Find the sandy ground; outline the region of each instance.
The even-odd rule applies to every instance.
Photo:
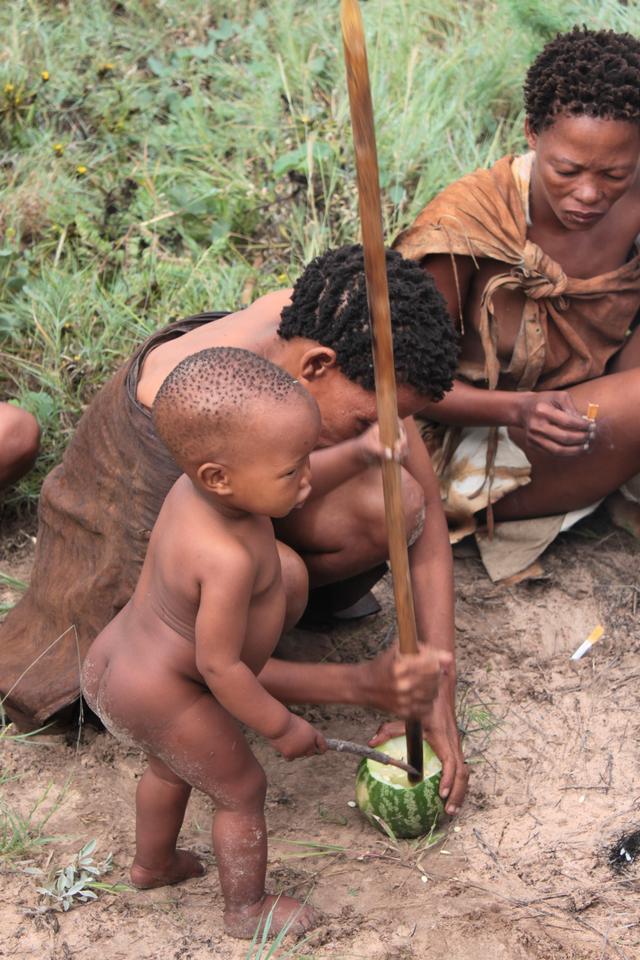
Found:
[[[596,515],[551,548],[544,560],[546,578],[508,588],[492,585],[472,551],[456,559],[460,722],[467,730],[466,751],[474,766],[468,799],[457,822],[445,825],[438,843],[389,841],[371,829],[351,806],[356,761],[335,754],[287,765],[259,740],[254,748],[269,777],[270,888],[309,897],[324,913],[324,924],[303,944],[288,944],[279,957],[393,960],[522,960],[636,960],[640,957],[639,864],[618,873],[608,864],[608,850],[618,837],[640,827],[638,679],[640,545]],[[96,860],[112,851],[115,865],[105,881],[125,882],[134,839],[133,796],[143,766],[138,752],[116,743],[110,736],[87,730],[79,743],[48,735],[24,743],[0,742],[0,776],[16,778],[0,786],[0,840],[3,806],[26,815],[40,801],[34,820],[54,810],[42,833],[54,842],[32,849],[27,859],[2,864],[0,883],[0,956],[54,960],[98,957],[102,960],[192,960],[266,957],[266,953],[222,934],[220,894],[209,842],[210,809],[204,796],[193,797],[184,827],[184,844],[202,854],[210,870],[205,878],[151,892],[102,893],[97,902],[62,913],[38,913],[37,882],[24,867],[63,867],[88,839],[97,838]],[[349,659],[375,652],[384,641],[392,616],[388,583],[379,588],[384,613],[355,627],[340,626],[325,634],[295,633],[287,642],[293,655]],[[330,735],[364,740],[380,719],[361,710],[310,708],[305,714]],[[28,576],[29,542],[6,552],[0,571]],[[605,638],[578,664],[568,657],[599,622],[606,626]]]

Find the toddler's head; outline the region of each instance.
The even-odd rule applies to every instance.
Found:
[[[304,388],[285,371],[251,351],[232,347],[218,347],[203,350],[184,359],[166,378],[157,394],[152,413],[155,429],[179,466],[197,486],[234,510],[284,517],[293,507],[302,505],[310,489],[308,457],[319,436],[320,418],[316,403]]]

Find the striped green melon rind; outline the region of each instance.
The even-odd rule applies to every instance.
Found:
[[[356,801],[363,814],[375,827],[384,833],[390,831],[396,838],[415,838],[428,833],[443,814],[444,808],[438,793],[441,775],[441,763],[425,741],[423,745],[424,777],[422,782],[412,786],[404,772],[394,767],[363,759],[359,765],[356,781]],[[398,759],[406,760],[406,740],[401,735],[381,745],[378,749]]]

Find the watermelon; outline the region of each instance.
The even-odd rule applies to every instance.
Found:
[[[367,819],[382,832],[391,833],[397,838],[414,838],[428,833],[444,813],[444,806],[438,792],[441,775],[441,763],[427,743],[423,741],[424,779],[416,785],[410,783],[406,773],[398,768],[363,758],[358,768],[356,783],[356,803]],[[388,741],[377,748],[397,759],[406,761],[406,738],[401,736]]]

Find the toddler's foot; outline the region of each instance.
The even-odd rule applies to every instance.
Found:
[[[193,854],[185,850],[178,849],[169,863],[161,869],[154,870],[143,867],[134,860],[130,873],[132,884],[141,889],[147,889],[174,884],[196,877],[204,876],[206,870],[201,861]]]
[[[258,931],[261,936],[266,925],[268,925],[267,937],[274,937],[286,926],[287,932],[299,937],[318,924],[319,916],[316,910],[290,897],[282,896],[266,895],[263,899],[256,904],[236,911],[224,910],[224,931],[230,936],[242,939],[251,939]]]

